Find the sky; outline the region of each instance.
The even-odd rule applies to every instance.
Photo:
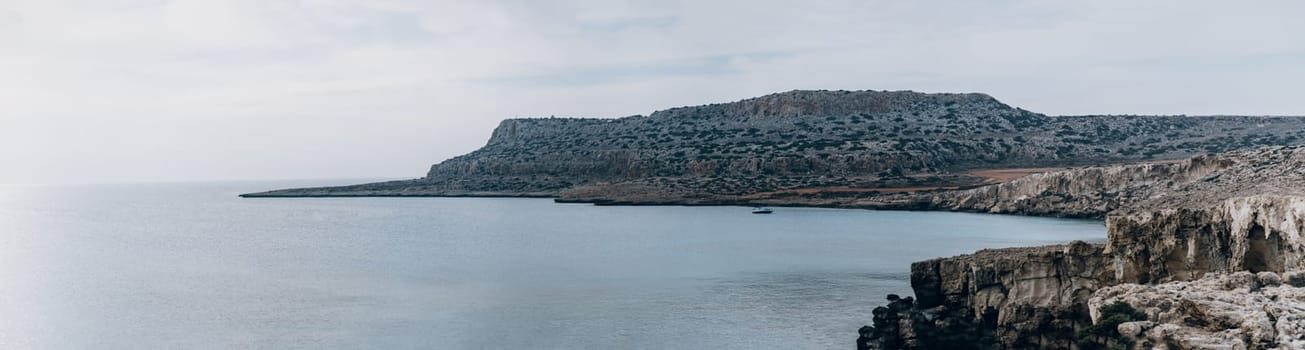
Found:
[[[272,0],[0,0],[0,183],[84,183],[335,178],[413,178],[422,176],[431,164],[479,148],[501,119],[530,116],[620,117],[680,106],[724,102],[794,89],[901,90],[986,93],[1012,105],[1051,115],[1110,114],[1184,114],[1305,115],[1301,86],[1305,79],[1304,1],[1107,0],[1087,1],[1003,0],[985,1],[773,0],[731,1],[688,0],[610,1]]]

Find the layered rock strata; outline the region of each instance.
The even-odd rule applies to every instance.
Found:
[[[918,262],[912,265],[911,281],[916,296],[914,300],[898,301],[875,310],[874,326],[863,329],[859,347],[866,349],[911,349],[1068,348],[1074,346],[1076,332],[1091,325],[1088,304],[1092,291],[1107,284],[1110,278],[1102,246],[1075,241],[1069,245],[985,250],[969,255]]]

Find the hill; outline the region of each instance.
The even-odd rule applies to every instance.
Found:
[[[908,91],[792,91],[727,103],[669,109],[642,116],[609,119],[587,118],[532,118],[503,120],[483,148],[433,165],[425,178],[339,187],[280,190],[243,195],[249,197],[304,196],[546,196],[568,201],[624,203],[705,204],[746,201],[749,196],[771,193],[818,193],[823,196],[851,196],[922,189],[973,186],[992,182],[977,170],[1059,167],[1137,162],[1161,159],[1178,159],[1200,154],[1305,142],[1305,119],[1293,117],[1212,116],[1048,116],[1013,107],[984,94],[921,93]]]

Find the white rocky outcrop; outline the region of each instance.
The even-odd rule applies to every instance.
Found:
[[[1264,271],[1279,272],[1305,269],[1305,241],[1301,230],[1305,225],[1305,196],[1269,194],[1263,194],[1202,202],[1193,207],[1167,208],[1146,212],[1138,210],[1109,217],[1107,221],[1109,236],[1106,251],[1111,256],[1116,279],[1122,282],[1143,283],[1190,280],[1199,278],[1208,272]]]
[[[1147,314],[1147,321],[1122,323],[1117,328],[1121,335],[1132,339],[1136,349],[1305,349],[1305,287],[1305,278],[1294,272],[1285,277],[1273,272],[1250,273],[1245,271],[1230,274],[1212,273],[1194,281],[1172,282],[1152,285],[1124,284],[1103,288],[1094,292],[1089,303],[1094,321],[1099,321],[1101,307],[1117,302],[1123,302]],[[1283,284],[1284,279],[1295,284]]]

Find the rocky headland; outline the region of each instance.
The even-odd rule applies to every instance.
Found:
[[[1305,143],[1305,119],[1290,117],[1211,116],[1048,116],[1013,107],[984,94],[935,94],[904,91],[792,91],[727,103],[667,109],[650,115],[609,119],[585,118],[528,118],[503,120],[481,149],[433,165],[424,178],[337,187],[278,190],[244,195],[250,197],[387,196],[555,196],[560,201],[611,204],[770,204],[833,206],[880,195],[923,190],[963,188],[998,182],[981,171],[993,169],[1031,169],[1141,162],[1274,145]]]

